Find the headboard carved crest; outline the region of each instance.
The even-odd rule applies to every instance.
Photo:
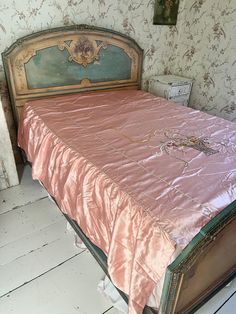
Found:
[[[17,117],[17,111],[28,99],[53,96],[61,94],[100,90],[124,88],[140,88],[142,67],[142,50],[134,40],[122,34],[109,30],[92,26],[83,25],[65,27],[47,30],[26,36],[18,40],[8,49],[2,54],[4,66],[16,119]]]
[[[67,49],[69,53],[69,61],[74,61],[81,65],[85,67],[89,64],[99,60],[99,53],[101,48],[105,49],[107,48],[107,44],[106,42],[102,42],[98,44],[95,40],[90,40],[86,37],[82,36],[75,41],[72,41],[72,42],[68,44],[65,42],[60,43],[57,47],[61,50]]]

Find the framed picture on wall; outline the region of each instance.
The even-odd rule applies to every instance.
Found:
[[[176,25],[177,21],[178,10],[179,6],[179,0],[155,0],[154,11],[154,15],[153,24],[156,25]]]

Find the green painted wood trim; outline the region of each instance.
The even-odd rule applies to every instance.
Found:
[[[127,35],[124,34],[117,31],[101,27],[91,25],[83,24],[77,24],[79,25],[74,25],[58,27],[49,29],[47,29],[30,34],[29,34],[18,39],[3,52],[2,54],[4,58],[8,56],[15,48],[21,45],[26,41],[40,36],[46,34],[44,35],[54,32],[59,32],[57,33],[68,31],[82,31],[84,30],[93,32],[97,31],[101,31],[112,34],[120,36],[127,40],[131,42],[139,49],[142,54],[143,50],[135,40]]]

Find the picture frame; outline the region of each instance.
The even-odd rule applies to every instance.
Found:
[[[154,9],[154,13],[153,24],[156,25],[176,25],[177,21],[178,12],[179,6],[179,0],[155,0]]]

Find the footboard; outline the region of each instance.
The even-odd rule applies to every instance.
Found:
[[[197,235],[169,267],[167,271],[161,301],[160,314],[170,314],[175,313],[177,314],[192,313],[204,303],[215,293],[235,276],[236,272],[236,238],[235,234],[236,228],[236,200],[218,215],[209,222]]]

